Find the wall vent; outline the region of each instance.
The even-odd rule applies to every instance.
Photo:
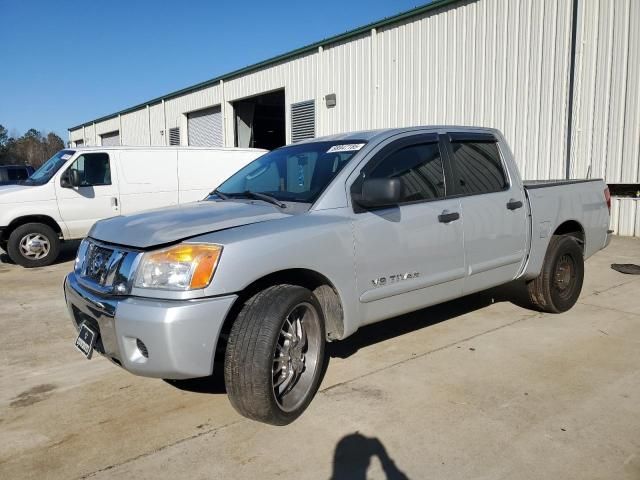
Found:
[[[170,128],[169,131],[169,145],[173,145],[177,146],[180,145],[180,130],[179,126],[174,128]]]
[[[315,104],[314,100],[307,101],[296,103],[291,105],[291,137],[292,143],[298,142],[303,140],[310,139],[315,137]]]

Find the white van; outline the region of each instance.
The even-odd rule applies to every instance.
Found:
[[[61,240],[83,238],[97,220],[154,208],[201,200],[214,188],[238,170],[267,151],[257,149],[176,147],[83,147],[62,150],[46,162],[27,180],[20,184],[0,187],[0,248],[6,251],[14,262],[26,267],[50,265],[58,255]]]

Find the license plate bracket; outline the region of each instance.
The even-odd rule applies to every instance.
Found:
[[[75,343],[76,348],[88,359],[91,359],[95,343],[99,334],[91,328],[84,322],[80,327],[80,329],[77,337]]]

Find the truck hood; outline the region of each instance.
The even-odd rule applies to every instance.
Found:
[[[201,201],[148,211],[126,216],[115,217],[97,222],[88,233],[90,237],[107,242],[143,249],[173,242],[211,232],[264,221],[278,219],[291,216],[281,212],[274,206],[257,203],[230,201]]]
[[[6,185],[0,186],[0,205],[3,205],[15,203],[24,203],[29,202],[55,200],[55,194],[52,184],[46,184],[44,185],[33,186],[17,185]]]

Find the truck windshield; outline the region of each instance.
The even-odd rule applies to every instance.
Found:
[[[48,160],[40,167],[27,179],[22,183],[25,185],[41,185],[46,184],[65,163],[72,157],[75,152],[74,150],[61,150]]]
[[[266,195],[280,201],[313,203],[338,173],[367,142],[361,141],[331,141],[329,142],[314,142],[283,147],[263,155],[237,172],[217,188],[215,193],[219,197],[256,197],[255,193]]]

